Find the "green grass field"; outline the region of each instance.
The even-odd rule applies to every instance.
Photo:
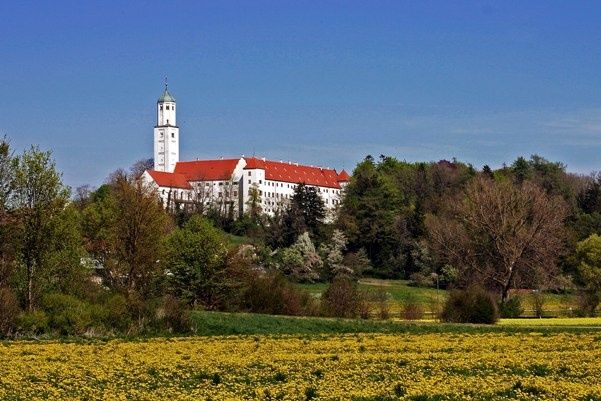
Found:
[[[239,313],[228,313],[199,311],[194,313],[192,317],[196,328],[196,335],[203,336],[234,335],[311,335],[357,333],[484,333],[488,332],[521,333],[527,332],[594,331],[601,331],[601,318],[573,319],[505,319],[496,325],[445,324],[434,321],[401,321],[397,319],[383,321],[381,320],[340,319],[313,317],[294,317]]]
[[[409,302],[417,303],[421,304],[425,312],[425,317],[431,317],[433,311],[439,310],[446,299],[448,292],[445,290],[439,290],[432,288],[425,288],[410,286],[408,280],[386,280],[366,278],[359,281],[359,288],[368,293],[375,293],[379,291],[385,292],[387,296],[390,312],[393,317],[399,317],[402,309],[405,304]],[[568,294],[564,295],[548,293],[545,293],[543,307],[546,316],[570,316],[570,310],[575,310],[577,306],[576,296]],[[519,294],[522,300],[522,306],[525,310],[523,316],[528,317],[534,316],[533,295],[527,291],[523,291]],[[315,284],[304,284],[300,286],[308,291],[318,298],[328,285],[324,283],[317,283]]]

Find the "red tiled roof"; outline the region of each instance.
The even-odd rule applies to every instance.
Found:
[[[188,189],[192,189],[188,181],[185,176],[181,174],[165,172],[152,170],[148,170],[148,172],[155,182],[161,187],[177,188]]]
[[[174,173],[182,174],[190,181],[204,181],[227,180],[231,179],[233,173],[239,159],[223,159],[221,160],[206,160],[196,161],[180,162],[176,163]]]
[[[259,159],[254,158],[245,158],[246,164],[245,169],[261,169],[265,170],[265,178],[268,180],[298,183],[303,183],[310,185],[334,188],[340,188],[339,181],[339,176],[335,170],[296,164]]]
[[[343,169],[338,175],[338,182],[345,182],[349,181],[350,177],[348,173]]]

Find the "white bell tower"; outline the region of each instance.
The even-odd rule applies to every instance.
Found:
[[[176,164],[179,160],[179,128],[176,122],[176,103],[175,99],[169,92],[167,86],[167,82],[165,79],[165,88],[163,93],[159,98],[157,102],[157,122],[154,128],[154,170],[158,171],[173,172]]]

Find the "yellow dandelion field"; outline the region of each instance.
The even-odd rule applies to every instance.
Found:
[[[83,343],[39,342],[7,342],[0,345],[0,400],[7,400],[358,400],[522,400],[601,400],[601,333],[522,334],[500,333],[470,334],[374,334],[271,337],[267,336],[154,339],[135,341],[117,340]]]

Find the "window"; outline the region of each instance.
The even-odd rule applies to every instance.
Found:
[[[251,176],[251,171],[249,171],[248,174],[248,176]]]
[[[169,105],[166,105],[166,110],[169,110]]]
[[[238,195],[237,191],[233,191],[233,195],[234,197],[238,196]]]
[[[175,138],[175,134],[173,131],[171,134],[171,138]]]
[[[161,112],[163,110],[163,106],[161,103],[160,108]]]
[[[249,184],[251,184],[251,180],[249,178],[248,183]]]
[[[223,182],[218,182],[220,183],[217,185],[222,186],[225,184]]]
[[[259,180],[259,184],[262,184],[262,180]]]

